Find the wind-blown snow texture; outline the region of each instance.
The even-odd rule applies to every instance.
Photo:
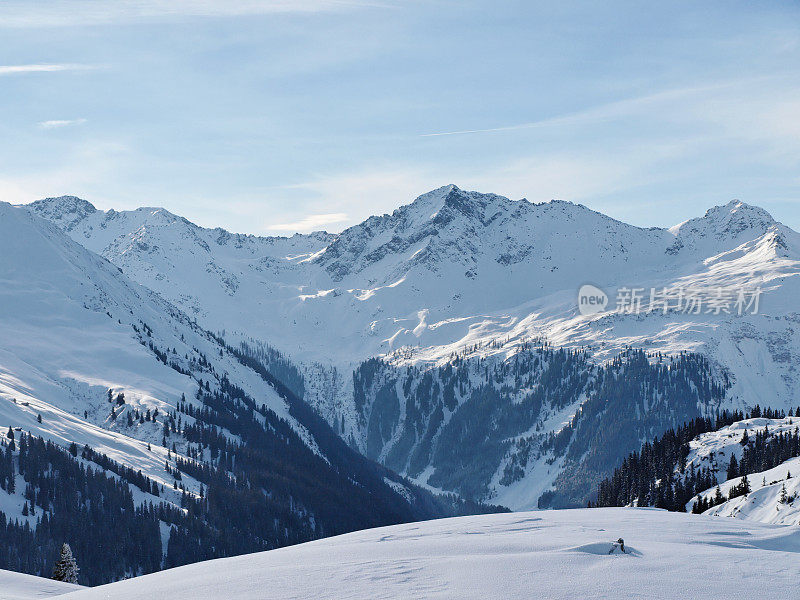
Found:
[[[797,561],[800,539],[795,529],[644,509],[581,509],[455,518],[368,530],[263,553],[196,564],[70,594],[64,600],[131,599],[176,600],[331,598],[347,599],[442,598],[522,599],[627,598],[654,599],[696,598],[727,600],[760,598],[781,600],[795,596],[800,568]],[[626,554],[610,553],[613,539],[625,539]]]
[[[52,198],[29,204],[28,209],[54,222],[84,246],[103,255],[135,280],[159,293],[213,331],[225,330],[226,338],[267,342],[297,362],[305,377],[305,398],[352,444],[372,456],[388,457],[390,446],[369,451],[371,415],[360,412],[350,373],[369,357],[387,354],[392,364],[426,367],[448,363],[455,352],[506,359],[531,339],[545,338],[554,346],[585,347],[594,362],[612,358],[627,346],[673,354],[687,350],[706,353],[716,373],[731,382],[723,405],[740,407],[762,402],[778,408],[792,406],[799,388],[800,332],[797,297],[800,291],[800,235],[777,222],[762,209],[735,201],[669,229],[632,227],[576,204],[557,201],[539,204],[461,190],[451,185],[432,191],[389,215],[375,216],[337,235],[318,233],[287,238],[246,236],[201,228],[160,208],[143,208],[128,212],[98,211],[89,203],[73,197]],[[759,315],[669,314],[580,316],[576,306],[577,289],[590,281],[612,295],[618,287],[763,287]],[[533,461],[512,490],[501,483],[508,458],[498,462],[489,497],[517,509],[535,506],[544,484],[556,478],[558,466]],[[580,401],[562,411],[550,410],[534,428],[543,433],[559,431],[577,411]],[[404,438],[410,426],[402,420],[386,441]],[[415,475],[424,485],[436,465]]]

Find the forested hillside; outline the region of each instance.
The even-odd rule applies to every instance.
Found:
[[[531,494],[531,488],[518,486],[533,471],[537,475],[539,507],[585,505],[593,487],[615,464],[645,440],[715,407],[723,399],[727,380],[715,377],[705,357],[687,352],[675,357],[645,354],[642,350],[628,350],[606,365],[595,365],[583,351],[558,348],[542,343],[526,345],[505,359],[498,356],[478,357],[453,356],[443,365],[427,369],[416,366],[395,366],[379,358],[366,361],[354,373],[355,402],[366,442],[366,454],[397,471],[473,499],[492,499],[518,507],[518,493]]]
[[[757,406],[746,413],[724,411],[713,417],[695,419],[682,426],[668,431],[629,455],[616,470],[597,487],[596,506],[653,506],[673,511],[704,512],[716,506],[748,494],[758,486],[748,478],[774,468],[800,455],[800,419],[794,420],[800,409],[789,411],[788,416],[781,410],[763,409]],[[734,482],[723,491],[720,486],[725,482]]]

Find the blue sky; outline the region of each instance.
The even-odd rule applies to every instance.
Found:
[[[258,234],[279,234],[325,228],[334,232],[376,213],[390,212],[419,194],[446,184],[540,202],[555,198],[574,201],[640,226],[669,226],[736,198],[765,207],[778,219],[800,230],[800,2],[606,2],[245,0],[7,1],[0,5],[0,200],[20,203],[51,195],[78,194],[103,209],[161,205],[202,225]]]

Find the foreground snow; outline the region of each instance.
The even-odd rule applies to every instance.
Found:
[[[81,586],[55,581],[48,579],[4,570],[0,570],[0,600],[30,600],[40,598],[47,598],[62,595],[81,588]]]
[[[405,598],[608,598],[687,599],[788,598],[797,592],[799,540],[799,529],[645,509],[578,509],[464,517],[367,530],[274,551],[196,564],[70,594],[64,600],[204,599],[327,598],[348,599]],[[624,537],[627,553],[608,553],[618,537]]]

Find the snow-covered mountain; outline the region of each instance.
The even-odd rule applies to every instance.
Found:
[[[411,468],[412,455],[432,444],[481,383],[484,357],[495,363],[510,361],[533,340],[545,340],[554,347],[584,348],[590,363],[600,366],[629,347],[674,355],[687,350],[708,356],[708,375],[725,388],[724,398],[670,414],[667,420],[643,428],[620,449],[624,453],[665,428],[720,406],[791,406],[800,387],[800,314],[796,298],[800,290],[800,234],[776,222],[762,209],[735,201],[669,229],[632,227],[581,206],[558,201],[539,204],[462,190],[452,185],[432,191],[389,215],[375,216],[337,235],[319,233],[282,238],[246,236],[201,228],[160,208],[103,212],[74,197],[51,198],[28,205],[28,209],[57,223],[75,240],[110,260],[128,275],[194,316],[203,328],[225,332],[226,339],[270,344],[296,362],[304,377],[305,398],[356,448],[428,484],[438,465],[433,459],[421,468]],[[511,448],[536,433],[544,440],[574,421],[587,397],[578,391],[567,403],[545,402],[529,428],[506,438],[500,456],[493,456],[485,468],[494,469],[486,496],[519,508],[536,506],[542,491],[559,477],[561,468],[541,451],[541,440],[516,451]],[[738,315],[735,310],[672,311],[625,314],[612,310],[617,290],[640,287],[645,302],[652,288],[674,290],[761,290],[758,313]],[[461,382],[454,403],[438,398],[442,411],[423,409],[424,418],[409,419],[424,372],[446,368],[456,355],[475,362],[473,377]],[[383,356],[391,368],[421,370],[404,389],[402,372],[383,374],[396,384],[396,400],[387,401],[380,384],[356,390],[351,372],[363,370],[373,356]],[[606,292],[612,304],[607,311],[582,316],[576,303],[578,289],[589,282]],[[498,383],[520,396],[526,393],[515,381]],[[539,454],[542,460],[521,460],[518,452]],[[654,405],[645,395],[635,401]]]
[[[213,380],[224,374],[286,421],[313,447],[313,437],[289,413],[286,402],[253,371],[243,366],[232,356],[223,352],[218,341],[190,321],[184,314],[151,291],[129,280],[117,267],[68,239],[58,228],[24,210],[0,202],[0,282],[0,350],[2,374],[0,378],[3,423],[25,424],[25,429],[55,441],[85,443],[108,454],[144,467],[151,463],[162,476],[164,455],[146,461],[141,453],[142,444],[159,442],[162,438],[160,426],[125,429],[121,423],[111,423],[107,394],[124,393],[126,409],[173,411],[182,394],[189,398],[195,395],[198,378]],[[166,362],[159,359],[152,348],[170,352]],[[108,430],[122,429],[122,435],[108,435]],[[202,356],[210,357],[212,362],[204,367]]]
[[[358,528],[458,513],[464,505],[434,497],[348,448],[316,414],[277,381],[258,360],[226,345],[225,340],[209,333],[159,295],[130,280],[116,266],[71,240],[61,229],[29,211],[0,202],[0,513],[0,535],[8,535],[9,542],[0,553],[0,564],[34,572],[47,572],[49,556],[39,555],[70,534],[76,552],[99,554],[109,562],[96,565],[88,584],[203,558],[196,550],[221,556],[291,543]],[[86,496],[89,506],[103,493],[103,506],[130,515],[134,506],[143,511],[136,532],[119,523],[117,551],[104,553],[96,539],[104,530],[91,521],[100,511],[80,512],[82,503],[64,503],[53,487]],[[106,488],[88,470],[104,472],[113,479],[129,483],[130,491]],[[42,533],[33,544],[33,529]],[[197,544],[206,535],[216,539]]]
[[[196,564],[63,595],[64,600],[165,598],[211,600],[222,597],[244,600],[328,598],[369,599],[418,598],[547,599],[602,598],[637,598],[645,600],[692,598],[719,600],[759,598],[781,600],[796,596],[798,539],[794,529],[654,510],[620,509],[585,509],[464,517],[373,529],[267,552]],[[613,542],[622,536],[626,552],[620,552]]]
[[[273,341],[300,360],[309,357],[329,361],[332,355],[358,360],[406,345],[439,348],[428,354],[443,355],[442,347],[484,339],[523,337],[543,333],[565,340],[590,338],[570,317],[576,316],[575,296],[581,284],[592,282],[611,291],[616,285],[665,286],[676,281],[714,283],[723,275],[725,284],[771,282],[797,272],[799,235],[774,221],[764,210],[738,202],[709,210],[705,216],[668,229],[633,227],[569,202],[532,203],[445,187],[424,195],[389,215],[372,217],[338,235],[319,233],[282,238],[248,236],[201,228],[162,209],[144,208],[126,212],[100,211],[73,196],[36,201],[28,208],[60,225],[77,241],[115,263],[132,277],[186,310],[209,328],[222,328]],[[764,310],[784,310],[786,306],[764,299]],[[661,322],[648,327],[658,333]]]

